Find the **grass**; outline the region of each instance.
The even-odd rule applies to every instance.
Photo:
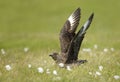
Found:
[[[73,1],[65,0],[58,1],[54,0],[52,1],[46,0],[48,1],[30,0],[0,0],[0,49],[4,49],[6,53],[4,54],[0,53],[0,82],[22,82],[20,81],[27,82],[54,82],[58,81],[63,82],[99,82],[111,82],[120,81],[120,79],[119,78],[118,80],[114,79],[115,74],[120,76],[119,68],[120,70],[120,56],[119,58],[120,50],[119,52],[120,47],[119,45],[120,43],[119,35],[120,35],[119,29],[120,30],[119,18],[120,10],[119,12],[120,5],[120,1],[109,0],[109,2],[107,1],[102,0],[98,1],[94,0],[88,0],[84,1],[80,0],[71,0]],[[72,68],[72,72],[65,69],[60,68],[56,65],[55,65],[53,60],[48,56],[51,52],[55,51],[59,52],[60,50],[58,35],[59,37],[59,31],[67,18],[77,7],[81,7],[82,11],[82,15],[81,22],[78,28],[79,29],[81,28],[80,27],[86,20],[92,12],[96,13],[91,26],[87,32],[86,36],[82,45],[79,57],[81,59],[87,59],[88,63],[85,64],[78,67],[76,67]],[[39,73],[37,69],[38,67],[42,67],[44,69],[44,73]],[[83,52],[82,49],[84,48],[89,48],[93,51],[89,52]],[[5,69],[5,65],[10,65],[12,69],[9,71]],[[103,71],[99,71],[98,66],[102,65],[103,67]],[[100,72],[101,73],[100,77],[95,75],[96,71]],[[53,74],[52,75],[53,70],[56,70],[58,74],[57,76]],[[46,74],[46,69],[50,69],[51,74]],[[24,48],[25,48],[27,47],[29,48],[28,52],[24,52]],[[97,43],[98,47],[96,50],[93,46]],[[107,52],[103,52],[104,48],[107,48],[108,50]],[[30,69],[27,64],[31,64],[32,66]],[[113,48],[116,50],[112,51],[109,49]],[[90,71],[92,74],[91,76],[89,73]]]

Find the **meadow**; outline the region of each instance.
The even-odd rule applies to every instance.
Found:
[[[120,25],[119,21],[120,17],[120,10],[119,12],[120,4],[120,0],[111,0],[107,1],[103,0],[96,1],[98,0],[62,0],[58,1],[56,0],[48,1],[50,0],[0,0],[0,82],[57,82],[120,82]],[[59,32],[66,20],[73,11],[79,7],[81,8],[81,19],[80,24],[77,30],[79,30],[84,23],[88,18],[93,11],[95,15],[93,21],[90,27],[87,32],[82,44],[81,49],[79,53],[79,59],[86,59],[89,61],[85,64],[78,66],[68,68],[70,69],[61,68],[57,65],[54,62],[48,55],[53,52],[60,52],[59,37]]]

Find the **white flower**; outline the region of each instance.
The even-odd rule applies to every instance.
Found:
[[[42,67],[39,67],[38,70],[39,73],[43,73],[44,71]]]
[[[47,74],[50,74],[50,72],[48,68],[46,71]]]
[[[95,44],[94,47],[96,49],[99,47],[97,46],[99,45]]]
[[[71,71],[71,67],[69,66],[67,66],[67,70],[70,71]]]
[[[91,49],[89,48],[83,48],[83,51],[86,52],[91,52]]]
[[[24,52],[28,52],[29,48],[27,46],[25,49],[24,47]]]
[[[96,72],[95,74],[99,76],[101,75],[101,73],[97,71]]]
[[[99,66],[99,70],[102,71],[103,70],[103,66],[101,66],[103,65]]]
[[[117,80],[120,79],[120,76],[119,75],[115,75],[114,78],[115,79]]]
[[[5,66],[6,70],[10,71],[12,69],[10,65],[7,65]]]
[[[89,72],[89,75],[92,75],[92,72]]]
[[[59,63],[59,67],[64,67],[64,64],[63,63]]]
[[[56,75],[58,75],[56,70],[53,70],[53,74]]]
[[[30,64],[28,64],[28,68],[31,68],[33,66]]]
[[[103,51],[105,52],[108,52],[108,49],[106,48],[105,47]]]
[[[112,51],[114,51],[114,48],[109,49]]]
[[[4,55],[6,53],[4,49],[1,49],[1,53]]]

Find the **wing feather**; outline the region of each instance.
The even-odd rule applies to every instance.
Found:
[[[74,13],[72,13],[68,19],[68,20],[70,23],[70,27],[69,31],[70,33],[75,32],[76,29],[79,24],[81,12],[80,14],[80,10],[81,11],[79,7]]]
[[[84,38],[84,36],[86,32],[86,31],[89,27],[92,21],[94,14],[93,12],[89,18],[82,27],[76,35],[71,42],[67,55],[68,59],[67,57],[66,63],[70,63],[77,60],[78,59],[78,55],[81,45],[82,42]]]
[[[67,52],[70,45],[70,43],[73,38],[75,34],[76,29],[79,23],[80,17],[80,8],[79,8],[73,12],[67,20],[64,25],[60,32],[60,36],[59,37],[60,41],[61,51],[62,53],[66,53]]]

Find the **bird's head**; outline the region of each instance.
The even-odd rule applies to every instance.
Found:
[[[53,58],[54,61],[55,59],[55,62],[58,58],[58,53],[54,52],[55,53],[51,53],[49,56]]]

